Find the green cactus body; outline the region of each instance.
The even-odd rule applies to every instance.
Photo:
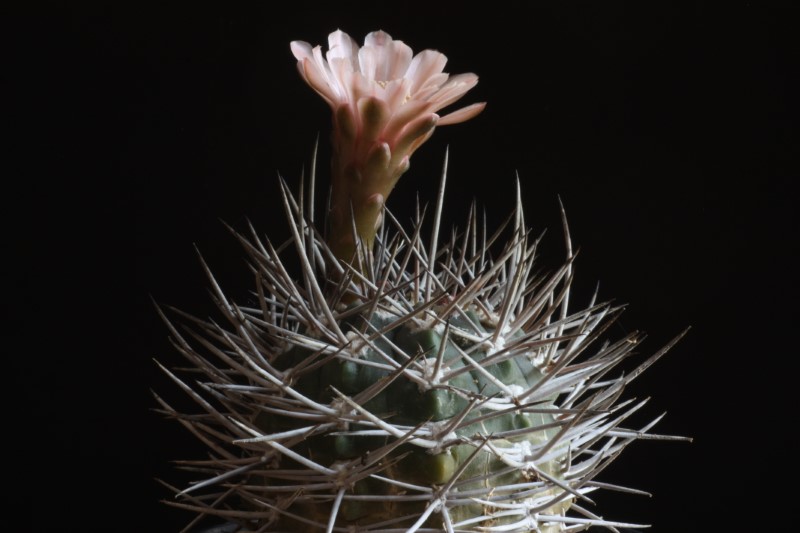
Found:
[[[453,506],[449,517],[455,524],[503,511],[470,495],[483,494],[494,487],[513,486],[526,487],[514,501],[538,507],[543,514],[562,516],[573,498],[562,489],[550,487],[540,475],[562,481],[567,468],[564,445],[554,458],[536,461],[531,457],[551,442],[561,425],[553,414],[552,400],[496,414],[500,407],[475,405],[480,398],[502,398],[505,391],[527,391],[541,380],[542,374],[529,357],[520,356],[481,366],[490,355],[488,343],[474,340],[491,338],[492,325],[481,321],[477,313],[469,311],[462,316],[441,320],[438,327],[417,326],[413,321],[394,327],[392,315],[375,314],[364,328],[365,318],[347,322],[355,348],[353,357],[379,366],[360,363],[350,359],[333,359],[311,373],[302,374],[296,382],[296,390],[319,402],[334,403],[339,394],[355,397],[382,380],[391,382],[362,406],[379,419],[398,427],[430,426],[445,433],[427,435],[425,446],[404,443],[382,460],[389,465],[383,475],[406,484],[424,487],[434,491],[446,484],[453,485],[450,498],[469,502]],[[339,511],[343,525],[370,525],[407,516],[394,526],[410,527],[426,508],[428,501],[418,498],[411,489],[362,478],[347,489],[354,495],[385,496],[377,501],[343,500]],[[364,425],[347,424],[339,431],[308,438],[297,446],[299,452],[324,465],[343,464],[354,459],[368,459],[370,452],[388,444],[392,436],[363,435]],[[289,512],[324,524],[330,514],[332,501],[289,506]],[[297,426],[296,420],[261,412],[255,424],[266,433]],[[297,367],[312,354],[309,350],[295,347],[278,359],[285,370]],[[482,447],[485,435],[508,435],[491,442],[497,449],[515,450],[516,460],[504,462],[497,453]],[[277,529],[302,531],[305,524],[284,516]],[[370,332],[383,332],[373,348],[358,342]],[[482,521],[482,526],[514,523],[514,517],[499,517]],[[400,374],[384,368],[389,357],[399,366],[411,362]],[[428,518],[425,527],[441,527],[435,518]],[[557,526],[543,526],[541,532],[559,531]],[[464,370],[446,381],[442,377],[460,369]],[[527,463],[527,467],[520,468],[515,463]]]

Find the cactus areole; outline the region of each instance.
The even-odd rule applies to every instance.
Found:
[[[332,192],[326,238],[313,226],[313,199],[303,206],[281,181],[282,201],[292,235],[290,246],[274,246],[254,232],[240,238],[256,281],[250,304],[241,306],[228,299],[208,271],[223,322],[199,319],[177,311],[186,327],[180,328],[161,310],[178,350],[191,362],[191,380],[165,368],[165,372],[193,399],[201,411],[181,414],[158,396],[163,412],[177,419],[208,446],[208,457],[181,462],[201,478],[167,503],[225,523],[229,531],[324,531],[329,532],[504,531],[573,532],[599,526],[612,530],[642,526],[604,518],[591,509],[590,492],[614,486],[594,479],[633,439],[670,437],[648,433],[657,420],[633,429],[625,423],[646,402],[623,398],[624,387],[670,348],[674,341],[625,374],[618,365],[633,355],[642,337],[635,331],[616,341],[596,342],[622,309],[592,298],[583,309],[570,310],[573,253],[565,221],[566,262],[554,271],[543,275],[535,264],[538,241],[526,229],[518,190],[516,210],[502,227],[490,233],[473,206],[465,224],[439,246],[442,188],[431,225],[419,213],[410,228],[403,228],[384,207],[387,196],[409,164],[409,157],[439,125],[463,122],[479,113],[485,104],[474,104],[440,117],[436,112],[461,98],[477,81],[475,74],[445,75],[445,56],[429,49],[414,56],[410,48],[381,31],[370,33],[361,48],[344,32],[331,33],[327,55],[301,41],[290,44],[302,76],[333,108]],[[299,258],[300,276],[292,276],[284,258]]]

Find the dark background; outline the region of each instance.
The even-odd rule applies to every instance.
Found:
[[[611,336],[642,328],[650,334],[641,352],[646,357],[689,325],[689,336],[631,387],[630,396],[653,397],[640,420],[668,411],[657,431],[694,437],[694,443],[635,442],[601,479],[654,492],[654,497],[597,495],[599,513],[609,518],[654,524],[650,531],[774,530],[794,512],[775,484],[781,477],[793,482],[788,427],[797,419],[794,385],[797,254],[798,48],[794,42],[799,10],[764,2],[624,3],[488,3],[480,9],[430,2],[363,8],[293,2],[277,8],[185,5],[160,8],[130,2],[110,8],[55,8],[9,16],[3,85],[11,90],[4,110],[9,131],[4,220],[10,274],[6,275],[7,371],[6,489],[14,493],[4,519],[24,524],[18,531],[177,531],[188,517],[158,502],[170,495],[153,479],[179,480],[169,461],[203,452],[182,429],[152,413],[151,387],[172,400],[182,396],[153,363],[179,364],[149,297],[204,316],[213,312],[193,245],[197,245],[231,297],[245,298],[251,280],[238,247],[219,219],[244,230],[247,219],[277,242],[287,234],[276,195],[278,173],[295,185],[320,135],[320,175],[327,178],[329,109],[299,78],[287,43],[295,39],[324,44],[328,33],[339,27],[360,41],[367,32],[381,27],[416,50],[435,47],[449,56],[448,72],[476,72],[482,80],[461,102],[488,101],[486,112],[468,123],[440,128],[416,156],[389,202],[390,210],[407,217],[416,197],[433,199],[446,145],[451,148],[446,223],[460,223],[474,196],[498,223],[512,208],[518,173],[530,226],[548,230],[541,266],[554,269],[563,257],[558,194],[566,206],[574,242],[579,246],[575,303],[584,303],[599,280],[601,296],[630,304]]]

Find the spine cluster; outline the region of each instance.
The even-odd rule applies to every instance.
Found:
[[[623,398],[624,387],[662,356],[678,338],[625,374],[620,365],[634,354],[642,336],[635,331],[616,341],[600,340],[621,309],[592,298],[584,309],[569,309],[574,256],[565,220],[566,262],[552,273],[540,274],[536,260],[538,240],[529,234],[518,199],[516,210],[500,228],[490,234],[473,207],[463,229],[440,234],[443,184],[429,225],[423,211],[407,231],[388,213],[372,248],[360,247],[354,262],[339,261],[313,223],[313,214],[282,185],[283,202],[292,238],[278,247],[254,233],[238,235],[256,283],[248,306],[230,301],[206,268],[223,322],[199,319],[174,309],[161,309],[177,350],[189,361],[192,373],[164,370],[196,404],[194,412],[181,413],[157,396],[162,412],[180,422],[208,447],[208,457],[180,462],[201,479],[176,493],[169,504],[238,525],[240,531],[412,532],[417,531],[580,531],[596,525],[612,529],[637,525],[607,520],[591,511],[591,493],[601,488],[639,493],[595,478],[634,439],[676,438],[649,433],[656,421],[631,429],[625,421],[647,402]],[[286,264],[299,261],[299,277]]]

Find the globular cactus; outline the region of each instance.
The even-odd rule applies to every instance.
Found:
[[[333,105],[336,124],[349,121],[347,136],[335,129],[332,214],[328,237],[324,238],[313,224],[313,197],[296,199],[281,181],[282,201],[293,238],[278,248],[255,233],[239,236],[255,278],[254,302],[244,307],[229,300],[208,271],[225,326],[176,311],[188,327],[180,329],[164,315],[177,348],[204,377],[193,385],[174,372],[164,369],[201,408],[201,413],[179,413],[158,396],[163,412],[177,419],[209,447],[209,458],[183,462],[205,478],[178,493],[172,505],[226,520],[235,531],[579,531],[597,525],[612,529],[636,526],[604,519],[587,509],[588,494],[600,488],[627,490],[594,479],[633,439],[669,437],[648,434],[655,422],[630,430],[624,422],[646,402],[622,399],[624,387],[668,350],[674,341],[625,375],[617,366],[633,354],[641,338],[635,331],[614,342],[595,343],[622,309],[591,299],[586,309],[569,310],[573,254],[564,216],[566,264],[549,274],[540,274],[535,263],[538,242],[526,228],[518,190],[516,210],[501,228],[490,234],[474,206],[462,231],[454,230],[440,247],[440,224],[446,168],[426,242],[425,215],[418,213],[411,228],[406,229],[382,206],[413,151],[432,132],[438,103],[449,104],[475,83],[449,84],[435,51],[418,60],[383,32],[369,34],[364,54],[341,31],[331,35],[330,66],[305,43],[293,44],[304,77]],[[406,76],[409,99],[392,109],[384,93],[338,94],[331,80],[345,79],[331,74],[354,57],[362,57],[361,74],[387,90],[393,82],[374,73],[408,72],[428,66],[427,77]],[[401,107],[421,91],[427,94],[411,113]],[[286,258],[299,259],[299,281],[293,277]],[[463,120],[483,109],[481,104],[455,114]],[[403,58],[403,65],[380,66],[385,57]],[[371,59],[377,62],[370,79],[365,70]],[[392,123],[403,112],[405,123]]]

